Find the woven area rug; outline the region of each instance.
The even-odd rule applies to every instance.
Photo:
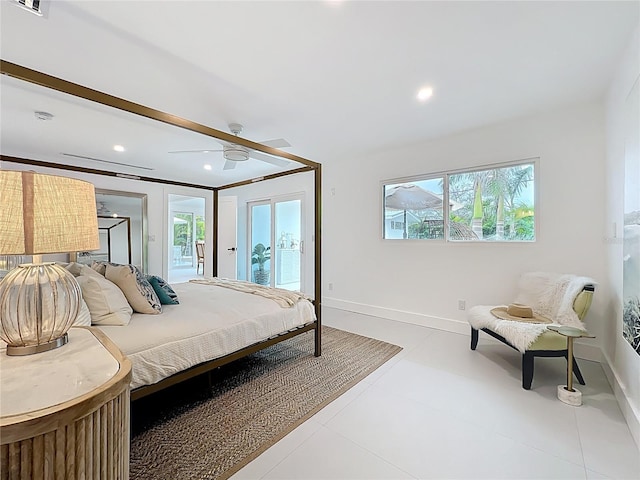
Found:
[[[134,480],[149,479],[226,479],[310,417],[382,365],[402,349],[398,346],[328,327],[323,327],[322,357],[313,357],[313,332],[305,333],[221,368],[212,373],[211,383],[205,375],[133,402],[131,411],[132,427],[130,478]]]

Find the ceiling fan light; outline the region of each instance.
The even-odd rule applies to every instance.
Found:
[[[224,148],[224,158],[227,160],[239,162],[240,161],[245,161],[249,159],[249,151],[243,147],[232,145],[233,146],[228,146]]]

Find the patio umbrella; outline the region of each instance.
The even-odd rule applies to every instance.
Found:
[[[404,184],[391,188],[385,198],[385,208],[389,208],[404,211],[404,229],[403,238],[407,238],[406,210],[423,210],[431,208],[442,208],[442,199],[437,195],[414,184]]]

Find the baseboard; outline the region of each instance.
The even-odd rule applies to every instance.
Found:
[[[332,298],[323,297],[322,302],[323,306],[398,321],[465,335],[470,336],[470,328],[467,322],[463,321],[398,310]],[[602,352],[600,348],[587,340],[574,341],[574,354],[576,358],[594,361],[601,363],[603,358]]]
[[[619,406],[628,425],[637,447],[640,451],[640,411],[638,411],[639,406],[634,405],[627,392],[616,371],[611,367],[612,363],[605,353],[602,365],[603,369],[613,391]]]
[[[469,323],[462,321],[375,306],[331,298],[323,297],[322,306],[363,314],[437,329],[465,335],[470,335]],[[595,361],[601,363],[606,375],[636,443],[640,450],[640,413],[630,400],[616,373],[611,367],[611,363],[608,358],[597,345],[586,343],[580,343],[576,340],[574,353],[577,358]],[[487,340],[494,340],[488,336]]]
[[[331,298],[323,297],[322,304],[323,306],[388,319],[437,329],[461,334],[470,335],[469,324],[465,321],[454,320],[440,317],[431,316],[423,314],[392,309],[353,302]]]

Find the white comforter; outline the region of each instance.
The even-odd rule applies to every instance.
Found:
[[[242,348],[315,320],[313,305],[307,300],[301,300],[289,308],[283,308],[270,299],[221,287],[191,283],[172,285],[180,300],[180,305],[163,305],[163,312],[158,315],[134,314],[128,326],[99,326],[133,363],[132,388],[153,384],[176,373],[203,362],[224,356]]]

